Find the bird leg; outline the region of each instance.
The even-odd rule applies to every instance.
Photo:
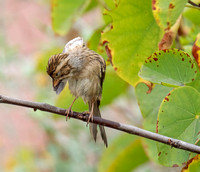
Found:
[[[68,116],[70,112],[74,112],[71,110],[74,103],[78,97],[75,97],[75,98],[69,108],[67,109],[65,113],[66,115],[66,122],[67,120]],[[70,117],[69,118],[70,120]]]
[[[94,103],[91,104],[91,109],[90,114],[88,118],[87,125],[88,125],[91,118],[93,120],[94,107]]]

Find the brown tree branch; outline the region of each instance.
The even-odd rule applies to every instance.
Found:
[[[186,142],[168,137],[142,129],[134,126],[128,125],[97,117],[93,117],[93,121],[90,120],[90,122],[102,125],[111,128],[125,132],[131,134],[137,135],[146,138],[156,141],[166,144],[170,145],[172,147],[185,150],[196,153],[200,153],[200,147]],[[65,111],[67,110],[60,108],[44,103],[39,103],[27,101],[22,100],[8,97],[6,96],[0,95],[0,103],[10,104],[20,106],[26,107],[34,109],[34,111],[39,110],[54,113],[59,115],[66,116]],[[69,117],[84,121],[85,122],[89,121],[88,120],[89,114],[85,113],[73,112],[74,113],[69,113]]]

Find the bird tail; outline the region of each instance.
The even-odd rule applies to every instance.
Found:
[[[91,134],[92,134],[95,141],[96,143],[97,135],[97,124],[91,123],[89,125]],[[108,147],[106,132],[105,131],[104,126],[99,125],[101,137],[104,142],[105,146]],[[96,116],[101,117],[100,111],[99,108],[100,102],[98,99],[94,104],[93,111],[93,115]],[[91,112],[92,105],[93,104],[89,103],[89,111]]]

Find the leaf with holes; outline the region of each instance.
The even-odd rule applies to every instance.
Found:
[[[144,129],[148,130],[149,131],[156,132],[156,127],[158,112],[160,105],[165,96],[173,89],[172,87],[168,87],[161,85],[155,85],[155,87],[153,87],[151,91],[148,90],[150,90],[148,86],[144,83],[140,83],[136,85],[135,92],[140,109],[144,119],[143,124]],[[157,145],[156,147],[155,141],[154,141],[147,139],[143,139],[145,146],[146,149],[145,149],[149,156],[150,157],[155,161],[157,162],[158,160]]]
[[[152,53],[158,49],[158,43],[162,35],[161,31],[156,22],[154,18],[152,13],[151,2],[150,0],[142,0],[138,1],[128,0],[124,0],[119,2],[118,6],[112,11],[107,11],[106,14],[111,16],[113,21],[111,29],[102,35],[102,39],[104,42],[108,42],[108,48],[109,55],[112,60],[113,66],[119,76],[126,81],[133,85],[139,80],[138,73],[141,66],[146,57],[150,56]]]
[[[200,128],[200,118],[199,120],[200,112],[200,94],[197,90],[193,88],[188,86],[180,87],[173,90],[166,96],[161,105],[159,110],[157,122],[158,133],[167,136],[194,144],[198,142],[200,138],[199,134]],[[157,143],[158,153],[159,157],[158,159],[160,163],[166,166],[180,166],[189,159],[190,152],[183,150],[177,149],[161,143]]]
[[[190,86],[196,89],[200,92],[200,74],[199,70],[197,70],[197,74],[196,79],[192,82],[185,85]]]
[[[191,57],[186,53],[180,50],[176,49],[170,49],[168,50],[162,50],[157,52],[152,55],[146,60],[139,73],[139,76],[146,80],[148,80],[154,83],[162,84],[166,84],[170,86],[182,86],[187,83],[191,82],[196,78],[197,70],[195,63]]]
[[[188,161],[185,167],[184,166],[181,172],[198,172],[200,168],[200,154],[197,155],[193,158]]]
[[[182,12],[188,0],[156,0],[152,0],[152,7],[154,16],[159,26],[165,30],[169,30],[174,24]]]

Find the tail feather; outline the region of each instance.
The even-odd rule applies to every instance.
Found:
[[[99,125],[100,132],[102,140],[103,140],[106,147],[108,147],[106,132],[105,131],[104,126]],[[93,136],[93,137],[96,143],[97,135],[97,131],[98,133],[97,128],[97,124],[90,123],[89,126],[90,124],[90,131]],[[93,112],[94,116],[102,117],[101,116],[99,108],[100,101],[98,101],[94,103],[94,107],[93,111],[94,113]],[[89,103],[89,110],[91,113],[91,107],[92,107],[91,103]]]
[[[89,125],[91,134],[92,134],[95,141],[96,143],[97,135],[97,131],[98,133],[97,128],[97,124],[90,123]]]
[[[102,139],[103,140],[106,147],[108,147],[107,138],[106,133],[104,127],[104,126],[99,125],[101,135]]]

